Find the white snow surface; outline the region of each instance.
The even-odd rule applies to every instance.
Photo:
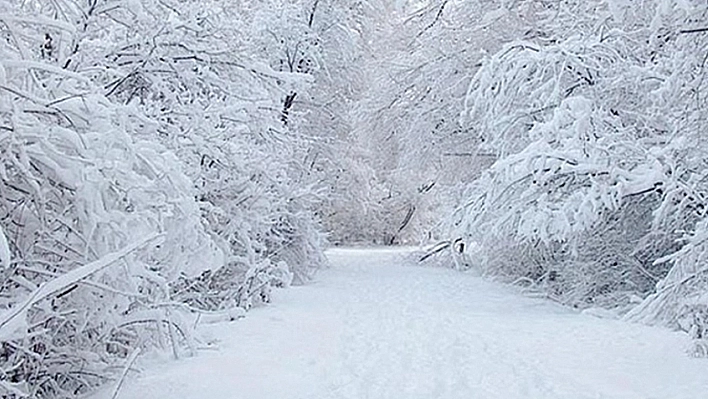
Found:
[[[273,304],[251,311],[246,318],[234,322],[199,326],[198,333],[218,341],[218,350],[200,351],[198,356],[174,361],[141,363],[142,373],[133,375],[122,385],[118,399],[154,398],[167,399],[187,398],[310,399],[326,398],[357,399],[402,398],[557,399],[691,399],[708,397],[708,360],[688,357],[685,350],[691,342],[681,333],[582,314],[543,300],[524,297],[512,288],[486,281],[467,273],[416,265],[406,250],[376,249],[335,249],[327,252],[333,267],[320,273],[312,284],[275,292]],[[95,397],[110,397],[110,388]]]

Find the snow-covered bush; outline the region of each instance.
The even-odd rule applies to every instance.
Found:
[[[312,182],[301,179],[308,138],[283,123],[290,91],[311,85],[313,78],[303,73],[277,71],[253,47],[257,45],[241,33],[253,28],[255,11],[225,2],[115,2],[91,1],[87,3],[30,1],[21,3],[2,1],[0,19],[0,215],[0,397],[74,397],[110,380],[117,366],[141,348],[164,347],[178,356],[191,347],[190,325],[184,324],[191,312],[239,306],[245,309],[260,301],[268,301],[270,287],[305,281],[323,264],[320,235],[313,211],[320,197]]]
[[[138,26],[106,20],[113,35],[134,37],[129,46],[116,46],[104,40],[104,48],[98,50],[107,55],[110,71],[120,71],[114,80],[104,74],[102,78],[113,98],[138,105],[157,126],[154,138],[173,151],[185,165],[185,171],[195,184],[199,203],[206,223],[213,237],[228,255],[226,265],[244,278],[250,267],[261,267],[263,262],[276,264],[286,261],[298,282],[305,281],[321,264],[320,239],[313,214],[313,206],[319,199],[312,182],[302,179],[306,153],[310,143],[303,134],[288,125],[288,116],[293,105],[293,95],[312,85],[313,78],[303,69],[281,69],[279,46],[302,35],[302,42],[314,41],[303,30],[303,4],[275,1],[259,6],[234,7],[230,2],[186,2],[170,5],[144,2],[142,11],[151,18],[147,24]],[[292,44],[301,51],[296,55],[309,60],[315,57],[316,51],[304,51],[304,45]],[[245,37],[244,31],[259,33]],[[134,88],[136,75],[141,77]],[[280,38],[282,32],[292,36]]]
[[[482,244],[478,262],[486,272],[540,287],[562,301],[578,306],[628,306],[658,286],[659,293],[631,313],[637,318],[675,322],[679,307],[688,306],[670,286],[699,297],[705,292],[694,276],[701,262],[695,253],[704,217],[705,169],[705,99],[699,94],[705,87],[704,57],[699,50],[707,45],[699,24],[707,10],[702,2],[654,1],[642,6],[622,2],[565,2],[559,8],[538,13],[541,21],[545,12],[554,13],[553,23],[538,26],[539,34],[533,40],[515,41],[485,60],[469,86],[464,117],[468,127],[483,140],[482,147],[497,157],[496,163],[469,187],[467,199],[451,221],[454,235]],[[676,240],[696,226],[697,230],[688,247]],[[659,307],[672,317],[659,317]],[[671,268],[662,258],[674,262]]]
[[[203,228],[191,181],[182,173],[179,161],[159,144],[135,139],[132,133],[139,128],[140,114],[130,107],[115,105],[98,93],[94,85],[78,73],[42,69],[43,64],[35,65],[27,61],[6,61],[12,54],[6,47],[4,93],[0,100],[6,105],[1,146],[3,163],[1,181],[4,246],[1,276],[0,335],[2,342],[2,388],[19,397],[66,397],[78,394],[105,381],[107,369],[138,347],[178,339],[167,332],[179,327],[179,317],[171,317],[169,284],[181,275],[194,275],[219,265],[223,256]]]
[[[672,266],[666,276],[656,285],[656,291],[638,306],[630,311],[627,315],[627,320],[640,321],[652,324],[660,324],[686,331],[695,339],[700,341],[696,347],[698,355],[708,356],[706,343],[708,342],[708,279],[706,238],[706,225],[708,221],[704,219],[697,224],[694,232],[685,238],[684,244],[680,250],[666,257],[655,260],[659,264],[665,264],[670,262]]]

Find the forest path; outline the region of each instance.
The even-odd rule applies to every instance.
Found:
[[[251,311],[245,319],[232,323],[200,326],[200,332],[219,340],[220,351],[203,351],[196,357],[155,364],[146,368],[144,373],[125,382],[118,398],[201,399],[237,398],[252,399],[384,399],[435,398],[496,399],[604,399],[615,398],[658,399],[705,398],[708,393],[708,360],[689,358],[684,351],[688,342],[684,336],[665,330],[584,315],[541,300],[521,296],[511,288],[484,281],[472,275],[439,268],[420,267],[408,259],[406,251],[377,249],[337,249],[327,252],[333,267],[320,273],[312,284],[276,292],[273,305]]]

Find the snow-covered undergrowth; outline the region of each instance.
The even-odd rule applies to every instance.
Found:
[[[705,2],[661,0],[637,3],[598,0],[560,3],[536,14],[535,38],[513,42],[485,60],[469,86],[464,117],[468,129],[481,137],[481,149],[495,154],[497,161],[468,187],[466,199],[450,222],[453,236],[481,245],[472,262],[485,272],[540,289],[561,302],[580,307],[606,306],[627,314],[628,319],[661,324],[690,331],[694,338],[704,339],[708,325],[706,314],[708,283],[705,264],[708,255],[705,239],[708,186],[706,176],[706,123],[708,119],[706,61]]]
[[[110,380],[140,349],[163,348],[178,357],[193,350],[192,333],[194,315],[237,307],[245,309],[269,299],[270,286],[307,281],[324,262],[313,206],[320,200],[312,181],[303,178],[308,139],[287,124],[293,117],[291,93],[310,88],[318,48],[304,45],[317,40],[307,29],[307,10],[292,2],[272,2],[253,8],[220,1],[85,1],[0,1],[0,361],[0,395],[4,398],[65,398],[80,395]],[[279,68],[275,50],[282,38],[270,36],[265,44],[241,32],[275,29],[281,34],[301,35],[298,70]],[[269,13],[283,15],[291,29]]]

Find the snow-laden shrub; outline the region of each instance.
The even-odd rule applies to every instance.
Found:
[[[0,383],[5,392],[20,397],[70,397],[106,381],[106,371],[138,347],[170,342],[180,347],[188,335],[178,316],[171,311],[169,285],[180,275],[197,275],[206,269],[220,266],[223,256],[203,227],[191,182],[181,171],[180,162],[161,145],[132,138],[140,116],[133,108],[114,105],[96,92],[96,88],[80,74],[50,71],[35,75],[38,85],[26,79],[38,65],[20,61],[4,62],[5,80],[1,100],[6,107],[0,151],[2,155],[0,187],[3,237],[5,242],[1,280],[0,327],[2,376]],[[56,87],[51,92],[42,87]]]
[[[232,290],[242,290],[237,281],[245,281],[247,275],[268,265],[288,264],[296,282],[306,281],[323,263],[313,208],[320,198],[311,181],[303,179],[306,153],[311,141],[300,132],[290,128],[288,123],[293,104],[291,94],[304,91],[312,84],[313,78],[305,69],[279,69],[277,46],[284,42],[300,51],[294,55],[286,49],[281,53],[311,61],[318,53],[292,42],[299,39],[308,44],[314,40],[307,33],[305,20],[295,19],[302,5],[274,1],[258,7],[233,7],[232,2],[214,1],[173,4],[142,2],[141,7],[127,9],[112,18],[99,17],[100,25],[93,26],[92,34],[98,37],[105,35],[103,26],[109,25],[111,38],[132,37],[127,45],[118,40],[91,41],[92,51],[105,55],[103,62],[111,73],[96,73],[96,78],[103,83],[114,101],[130,103],[140,108],[155,126],[149,137],[158,141],[176,154],[196,188],[196,197],[209,233],[227,255],[226,265],[232,278]],[[270,34],[243,35],[244,31],[270,30]],[[292,37],[265,40],[284,32]],[[221,303],[219,307],[234,305],[232,301]],[[135,15],[139,17],[135,25],[130,22]],[[278,268],[270,267],[273,273],[278,274]]]
[[[638,306],[630,311],[625,317],[629,320],[668,326],[687,332],[696,340],[695,354],[701,356],[708,356],[708,269],[706,265],[708,261],[707,230],[708,220],[703,219],[696,226],[694,231],[682,240],[683,245],[680,250],[668,256],[654,260],[658,264],[671,264],[670,272],[656,286],[656,290],[650,295]]]
[[[483,176],[470,184],[466,200],[452,220],[454,235],[480,244],[482,251],[477,260],[485,272],[539,287],[560,300],[578,306],[602,305],[612,307],[627,305],[652,291],[655,284],[665,277],[673,281],[682,269],[678,258],[671,273],[666,263],[657,261],[681,248],[676,240],[705,216],[704,150],[705,100],[698,94],[705,85],[704,61],[698,49],[705,47],[706,37],[690,30],[706,12],[705,3],[657,1],[647,7],[598,1],[563,4],[581,13],[557,13],[556,25],[543,26],[544,32],[537,39],[512,43],[485,61],[469,86],[464,117],[468,126],[483,140],[482,147],[499,158]]]
[[[298,179],[302,173],[301,156],[309,141],[283,124],[284,98],[294,89],[312,83],[308,75],[275,71],[258,57],[240,33],[252,9],[212,8],[196,2],[130,2],[123,4],[28,1],[23,3],[1,2],[0,27],[0,215],[0,397],[74,397],[110,380],[123,361],[132,361],[141,348],[164,347],[177,356],[192,348],[190,313],[239,306],[245,309],[260,301],[268,301],[270,287],[305,281],[324,263],[313,208],[319,199],[312,184]]]

